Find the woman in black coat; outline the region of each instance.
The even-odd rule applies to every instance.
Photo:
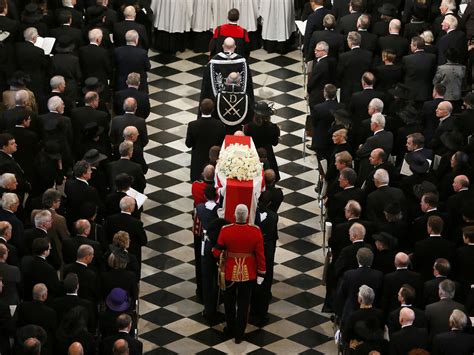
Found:
[[[279,143],[280,131],[279,127],[270,121],[270,117],[274,114],[273,105],[263,101],[258,101],[255,106],[253,122],[250,123],[244,127],[244,133],[252,138],[256,148],[265,148],[270,168],[274,170],[276,177],[275,181],[278,182],[280,179],[279,171],[275,155],[272,147],[275,146]]]

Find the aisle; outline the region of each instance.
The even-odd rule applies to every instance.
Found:
[[[149,164],[146,193],[149,197],[142,215],[149,239],[148,247],[144,248],[142,271],[139,332],[146,354],[236,353],[315,353],[334,354],[335,349],[332,337],[332,325],[326,314],[320,314],[325,290],[321,283],[323,257],[321,246],[322,237],[319,231],[319,218],[314,186],[316,178],[314,156],[302,157],[302,137],[306,113],[303,96],[300,54],[296,51],[283,56],[259,50],[253,52],[250,61],[257,98],[274,100],[277,111],[271,120],[280,126],[282,132],[280,144],[275,149],[282,179],[278,185],[284,189],[284,201],[279,211],[279,239],[277,249],[270,322],[263,330],[249,325],[245,341],[237,346],[232,340],[225,340],[222,333],[223,324],[208,327],[201,316],[202,306],[196,302],[195,293],[191,220],[192,202],[189,175],[190,154],[184,143],[188,122],[195,120],[200,92],[202,68],[207,62],[207,55],[187,51],[176,56],[150,54],[152,69],[149,77],[152,112],[147,122],[150,141],[145,156]]]

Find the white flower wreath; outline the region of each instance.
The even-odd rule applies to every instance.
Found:
[[[228,178],[238,179],[239,181],[246,180],[250,180],[261,175],[262,173],[263,165],[260,161],[258,155],[255,150],[252,150],[249,146],[240,144],[232,144],[220,151],[219,158],[217,162],[217,167],[220,172]]]

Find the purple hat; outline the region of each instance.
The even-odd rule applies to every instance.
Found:
[[[128,294],[124,289],[120,288],[113,288],[107,297],[105,302],[109,309],[113,310],[111,311],[121,312],[125,311],[129,309],[129,299]]]

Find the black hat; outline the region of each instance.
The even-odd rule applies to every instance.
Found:
[[[455,151],[462,150],[464,145],[464,138],[462,134],[456,131],[452,131],[450,132],[446,132],[441,135],[440,139],[443,145],[447,148],[452,151]]]
[[[472,107],[474,107],[474,94],[473,92],[469,92],[464,96],[463,101],[467,104]]]
[[[107,156],[101,153],[96,149],[89,149],[84,155],[83,160],[84,160],[90,164],[95,164],[107,159]]]
[[[58,36],[56,43],[56,51],[59,52],[65,52],[73,50],[74,44],[73,38],[67,35],[63,35],[59,37]]]
[[[412,106],[406,106],[398,115],[403,121],[406,124],[411,124],[416,123],[420,121],[420,118],[418,110],[416,110],[416,108]]]
[[[31,79],[29,75],[29,74],[26,73],[22,71],[15,71],[12,75],[8,83],[10,86],[17,87],[22,87],[27,86],[31,83]]]
[[[412,172],[418,174],[424,174],[428,172],[430,167],[430,165],[426,158],[421,154],[414,152],[416,153],[407,154],[405,158]]]
[[[390,234],[386,232],[381,232],[373,235],[372,238],[377,241],[377,240],[383,243],[387,248],[392,249],[396,248],[398,243],[397,239],[395,238]]]
[[[330,112],[334,117],[336,119],[343,125],[348,128],[351,124],[350,115],[348,111],[344,109],[337,109],[335,110],[330,110]]]
[[[255,104],[254,108],[254,112],[256,115],[263,116],[270,116],[274,114],[275,112],[273,108],[274,103],[272,102],[263,101],[259,101]]]
[[[399,203],[395,202],[390,202],[392,203],[387,203],[384,208],[384,212],[387,212],[388,214],[395,215],[399,214],[401,211],[401,209]]]
[[[59,144],[55,142],[51,141],[46,141],[44,145],[44,151],[50,158],[54,160],[58,160],[62,159],[61,153],[61,148]]]
[[[402,83],[398,83],[392,88],[387,90],[392,96],[397,97],[403,99],[409,99],[410,95],[410,91],[411,91],[409,87]]]
[[[106,12],[106,7],[102,6],[91,6],[91,7],[87,9],[87,14],[91,21],[97,22],[102,19]]]
[[[420,184],[413,186],[413,192],[415,196],[419,199],[421,199],[424,194],[430,192],[437,193],[437,188],[434,184],[430,182],[425,180]]]
[[[380,14],[392,17],[396,17],[397,11],[397,9],[393,4],[385,2],[382,6],[378,8],[378,11]]]
[[[99,79],[95,77],[89,77],[84,81],[84,85],[83,92],[84,94],[91,91],[94,91],[98,93],[102,92],[103,88],[103,86]]]
[[[34,3],[30,3],[25,6],[25,7],[22,13],[22,21],[28,23],[36,22],[41,20],[44,16],[40,13],[38,5]]]

